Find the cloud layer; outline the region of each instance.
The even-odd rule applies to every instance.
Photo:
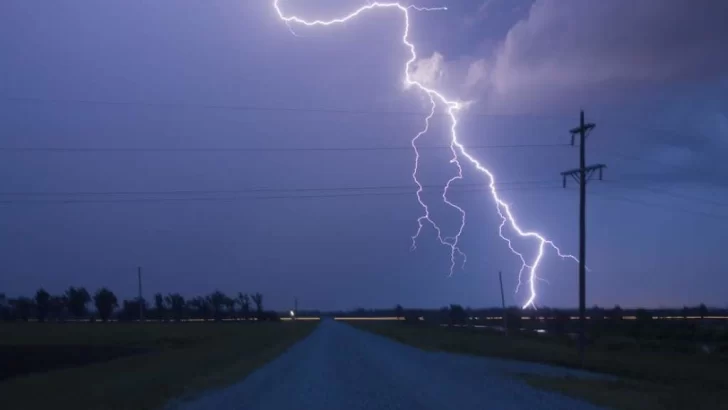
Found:
[[[705,0],[698,3],[681,0],[621,0],[599,1],[567,0],[537,0],[532,6],[527,17],[512,28],[494,57],[491,83],[498,93],[517,92],[533,88],[549,88],[585,86],[616,82],[662,83],[680,81],[688,81],[725,76],[728,71],[728,55],[725,51],[725,41],[728,37],[728,2],[720,0]]]
[[[522,20],[512,26],[503,40],[493,50],[448,61],[439,53],[423,61],[418,78],[431,84],[436,83],[466,98],[488,92],[506,100],[525,96],[529,98],[550,97],[560,93],[589,89],[632,90],[637,84],[641,87],[702,81],[728,77],[728,54],[725,50],[725,40],[728,36],[728,2],[721,0],[702,0],[698,3],[681,0],[620,0],[598,1],[570,0],[535,0]],[[489,24],[486,11],[498,7],[509,7],[509,3],[490,0],[483,3],[479,16],[480,24]]]

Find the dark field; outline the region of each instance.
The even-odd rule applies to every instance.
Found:
[[[118,358],[138,354],[157,352],[159,350],[109,345],[102,345],[98,346],[88,345],[0,345],[0,381],[21,375],[45,372],[51,370],[82,366],[93,363],[107,361]]]
[[[160,407],[171,398],[188,396],[204,389],[223,385],[240,379],[253,370],[276,356],[312,331],[317,322],[300,322],[274,323],[149,323],[145,324],[111,323],[46,324],[32,323],[0,324],[0,397],[5,408],[46,409],[66,403],[76,408],[91,409],[148,409]]]
[[[590,381],[533,376],[513,375],[523,378],[532,385],[557,390],[569,395],[579,397],[600,405],[624,410],[681,409],[728,409],[728,355],[716,353],[710,354],[668,352],[661,348],[646,348],[638,343],[630,343],[631,348],[616,349],[608,343],[592,345],[587,352],[585,369],[618,376],[623,379],[619,381]],[[509,336],[481,329],[454,328],[393,322],[352,322],[359,328],[386,336],[407,344],[430,350],[437,350],[485,356],[493,356],[579,368],[577,349],[573,343],[556,337],[514,334]]]

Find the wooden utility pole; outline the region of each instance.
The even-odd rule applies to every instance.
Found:
[[[574,145],[576,134],[579,134],[580,140],[579,146],[580,150],[580,164],[579,168],[566,171],[561,173],[563,180],[563,186],[566,187],[566,177],[570,176],[578,182],[580,187],[579,233],[579,359],[582,366],[584,365],[584,354],[586,342],[586,329],[585,308],[586,288],[585,283],[586,261],[586,183],[590,179],[594,172],[599,171],[599,179],[602,180],[602,173],[606,165],[602,164],[597,164],[586,167],[585,152],[585,146],[586,138],[589,132],[594,129],[595,124],[591,123],[585,123],[584,112],[582,109],[580,115],[580,126],[570,130],[571,136],[571,144]]]
[[[143,314],[143,309],[142,284],[142,280],[141,267],[138,267],[138,292],[139,314],[139,319],[140,323],[143,323],[144,319]]]
[[[502,273],[503,272],[499,271],[499,276],[500,288],[502,303],[502,309],[504,333],[507,337],[508,334],[507,315],[504,294],[502,277]]]

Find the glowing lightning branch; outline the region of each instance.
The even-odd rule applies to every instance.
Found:
[[[421,196],[423,188],[417,177],[419,166],[420,155],[416,145],[417,140],[423,135],[429,131],[429,127],[430,121],[435,113],[436,107],[436,103],[432,95],[428,94],[431,104],[431,109],[430,114],[425,118],[425,128],[410,141],[415,153],[415,164],[412,177],[418,188],[416,193],[418,201],[424,211],[424,215],[417,219],[418,227],[416,233],[412,237],[412,250],[416,249],[416,241],[422,230],[425,221],[431,224],[437,233],[437,237],[440,243],[449,247],[451,251],[451,259],[450,274],[452,276],[456,262],[456,255],[462,256],[464,265],[467,256],[457,247],[458,240],[463,228],[462,225],[456,237],[443,238],[440,227],[430,218],[429,208],[423,200]],[[450,205],[460,210],[462,217],[462,223],[464,226],[464,219],[465,215],[463,210],[455,205]],[[447,185],[443,193],[443,198],[446,203],[450,204],[446,197]],[[450,182],[459,178],[455,177],[448,181],[448,187]],[[459,177],[462,178],[461,171]],[[458,169],[461,169],[458,163]]]
[[[279,0],[273,0],[273,5],[278,15],[289,27],[293,23],[309,26],[327,26],[344,23],[367,11],[380,8],[397,10],[403,13],[405,24],[402,42],[410,51],[411,56],[405,66],[405,85],[409,87],[414,86],[428,95],[431,103],[431,110],[425,121],[425,128],[412,139],[412,146],[415,151],[415,168],[412,176],[418,188],[417,198],[424,211],[424,215],[417,219],[418,227],[416,234],[412,238],[414,248],[425,221],[434,226],[441,244],[451,247],[451,275],[455,264],[456,256],[461,256],[465,263],[465,256],[457,246],[465,224],[465,211],[447,199],[447,193],[452,183],[462,178],[462,169],[459,159],[459,154],[488,177],[488,186],[502,222],[499,227],[499,236],[507,243],[510,250],[521,259],[522,264],[519,274],[518,290],[521,285],[521,278],[524,271],[528,271],[529,297],[522,308],[535,307],[536,290],[535,281],[540,279],[537,272],[547,246],[555,250],[558,256],[576,261],[575,256],[563,254],[554,243],[536,232],[523,230],[516,221],[509,206],[499,196],[495,187],[495,176],[476,159],[470,155],[459,141],[457,134],[457,118],[456,113],[464,107],[461,102],[450,100],[440,93],[411,78],[410,67],[417,59],[416,48],[409,40],[410,19],[409,10],[424,11],[438,11],[447,10],[447,7],[430,8],[407,6],[395,2],[391,3],[372,2],[342,17],[326,20],[305,20],[295,16],[286,16],[279,7]],[[417,177],[420,156],[416,144],[417,140],[429,130],[430,121],[435,113],[438,101],[444,106],[451,121],[451,152],[453,156],[450,162],[457,166],[458,174],[447,182],[443,191],[442,197],[446,204],[458,210],[461,215],[461,224],[456,236],[443,238],[440,227],[430,218],[429,209],[421,197],[423,188]],[[514,249],[511,240],[503,233],[506,224],[521,237],[535,240],[538,244],[538,253],[529,264],[523,254]]]

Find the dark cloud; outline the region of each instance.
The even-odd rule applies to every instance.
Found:
[[[573,112],[584,107],[591,115],[603,116],[607,112],[623,111],[633,118],[627,122],[651,129],[648,133],[637,130],[638,140],[619,137],[625,130],[617,131],[611,138],[639,146],[639,155],[677,166],[680,179],[691,181],[723,181],[728,170],[719,159],[728,152],[728,107],[725,95],[728,76],[728,55],[725,51],[725,42],[728,37],[728,2],[719,0],[692,2],[681,0],[620,0],[598,1],[568,0],[536,0],[520,21],[513,25],[492,53],[473,53],[468,62],[470,69],[466,86],[469,98],[478,99],[482,110],[492,112]],[[459,64],[447,63],[450,72],[463,65],[461,57]]]
[[[696,2],[680,0],[621,0],[599,1],[565,0],[539,0],[533,4],[527,17],[512,27],[495,56],[490,77],[493,88],[500,94],[543,88],[566,87],[635,82],[661,84],[724,77],[728,74],[728,55],[725,51],[725,41],[728,37],[728,2],[720,0],[707,0]]]

